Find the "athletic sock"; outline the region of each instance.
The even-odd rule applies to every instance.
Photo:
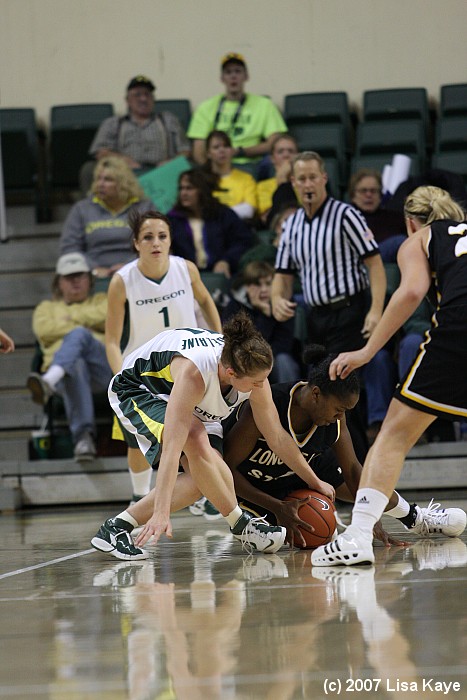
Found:
[[[52,364],[46,372],[42,375],[42,379],[52,388],[50,389],[55,389],[55,387],[58,383],[65,375],[65,371],[60,365]]]
[[[243,512],[239,506],[237,505],[225,518],[229,524],[230,528],[233,528],[238,521],[242,516]]]
[[[406,517],[409,513],[411,508],[410,504],[399,494],[395,492],[398,497],[398,502],[396,506],[391,509],[384,511],[385,515],[388,515],[394,518],[401,520]]]
[[[354,525],[372,537],[374,526],[381,516],[389,500],[383,493],[375,489],[369,488],[362,488],[357,491],[355,502],[352,513],[352,518],[351,525]]]
[[[146,470],[139,472],[135,472],[130,469],[130,475],[132,486],[134,496],[142,496],[146,495],[150,492],[151,488],[151,480],[153,471],[149,466]]]
[[[119,519],[129,523],[130,524],[134,527],[138,527],[139,524],[135,518],[129,514],[127,510],[126,510],[115,517]]]

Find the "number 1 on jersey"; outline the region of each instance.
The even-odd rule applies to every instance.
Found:
[[[157,313],[161,313],[163,314],[164,322],[164,327],[167,328],[169,327],[169,320],[168,307],[164,307]]]

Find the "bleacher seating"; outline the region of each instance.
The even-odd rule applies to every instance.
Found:
[[[35,206],[36,222],[44,221],[47,217],[43,184],[44,174],[41,168],[42,160],[41,156],[42,136],[37,124],[36,111],[32,108],[1,108],[0,116],[1,151],[4,187],[6,195],[26,194],[30,196]]]
[[[386,154],[390,156],[389,161],[396,154],[404,154],[414,159],[420,169],[424,169],[426,165],[426,142],[424,125],[422,120],[394,120],[361,122],[357,128],[355,156],[380,155]]]
[[[299,151],[317,151],[325,160],[332,159],[337,163],[339,176],[337,184],[339,188],[343,185],[347,176],[347,158],[346,154],[344,128],[341,124],[300,123],[290,125],[289,130],[296,140],[298,145]]]
[[[441,86],[440,91],[440,117],[444,118],[448,117],[467,116],[467,83],[460,83],[458,84],[446,84]]]
[[[160,113],[164,111],[172,112],[179,120],[185,132],[188,128],[192,113],[191,104],[188,99],[171,99],[161,100],[157,99],[155,103],[155,109],[156,113]]]
[[[426,89],[418,87],[412,88],[380,89],[363,91],[363,121],[387,121],[391,119],[402,121],[421,120],[425,129],[425,136],[427,136],[430,121],[428,97]]]
[[[434,112],[429,103],[427,90],[421,87],[367,90],[362,93],[362,121],[358,125],[350,108],[348,94],[342,91],[292,93],[284,95],[283,115],[289,129],[297,140],[300,150],[316,150],[325,158],[330,178],[330,190],[336,197],[345,191],[349,175],[358,167],[374,167],[379,170],[389,163],[395,153],[405,153],[412,158],[411,175],[421,174],[430,167],[447,168],[465,175],[465,157],[457,151],[464,150],[463,119],[467,118],[467,84],[441,85],[439,99],[440,116],[436,124],[436,139],[433,127]],[[113,106],[109,103],[82,104],[53,106],[50,113],[48,174],[46,179],[52,191],[58,189],[77,189],[80,165],[87,159],[87,152],[95,131],[104,118],[113,114]],[[18,181],[34,188],[38,174],[31,174],[31,164],[36,163],[37,145],[37,126],[27,132],[9,127],[2,136],[6,191]],[[184,128],[188,126],[192,112],[190,98],[156,100],[155,110],[159,112],[168,110],[177,115]],[[448,134],[457,127],[461,131],[457,146]],[[257,176],[257,165],[241,166]],[[29,110],[3,110],[0,115],[11,112],[13,120],[17,111],[25,113]],[[11,159],[9,155],[14,152],[16,173],[10,169]]]
[[[295,126],[302,124],[332,124],[337,123],[343,125],[346,152],[350,153],[353,142],[352,120],[347,92],[314,92],[289,94],[284,96],[284,118],[290,130]]]
[[[89,160],[88,151],[97,129],[104,119],[113,115],[114,111],[112,103],[90,103],[84,104],[59,105],[51,107],[50,120],[50,153],[49,184],[52,190],[68,189],[77,189],[79,185],[79,171],[84,162]]]

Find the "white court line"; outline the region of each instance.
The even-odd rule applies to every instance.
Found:
[[[24,573],[58,563],[85,555],[89,554],[96,551],[93,547],[92,549],[84,550],[84,551],[63,557],[52,560],[39,564],[5,573],[0,575],[0,580],[9,577]]]

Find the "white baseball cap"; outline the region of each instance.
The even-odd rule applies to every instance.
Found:
[[[58,260],[56,266],[56,273],[63,276],[86,272],[90,272],[90,268],[84,256],[78,252],[63,254]]]

